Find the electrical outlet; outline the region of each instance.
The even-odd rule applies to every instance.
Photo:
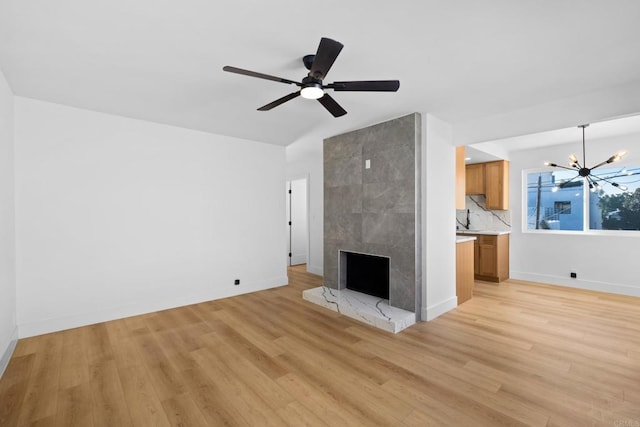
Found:
[[[575,272],[570,272],[570,277],[575,279],[576,277],[577,279],[577,273]]]
[[[240,285],[240,279],[235,279],[234,281],[234,285]]]

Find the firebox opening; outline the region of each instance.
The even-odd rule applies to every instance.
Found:
[[[345,287],[351,290],[375,296],[384,299],[389,299],[389,258],[387,257],[352,252],[340,251],[340,274],[341,288]]]

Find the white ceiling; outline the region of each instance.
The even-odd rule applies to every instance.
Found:
[[[286,146],[312,133],[328,136],[416,111],[429,112],[453,124],[456,143],[470,143],[554,129],[640,112],[640,1],[512,0],[457,0],[391,2],[378,0],[326,1],[317,4],[283,0],[206,1],[76,0],[0,0],[0,65],[15,94],[77,107]],[[400,79],[401,85],[398,93],[331,93],[349,114],[334,119],[319,103],[298,98],[266,113],[255,109],[296,89],[292,86],[223,72],[227,64],[299,81],[306,74],[300,57],[315,51],[322,36],[333,38],[346,45],[324,83],[336,80]]]
[[[582,138],[582,131],[577,125],[573,127],[553,130],[473,144],[466,147],[467,163],[478,163],[500,159],[508,158],[510,153],[523,150],[580,142]],[[592,123],[583,123],[588,125],[585,130],[585,138],[592,143],[596,141],[609,141],[613,138],[628,136],[640,138],[640,115],[619,118]]]

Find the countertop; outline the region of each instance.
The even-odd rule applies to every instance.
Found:
[[[512,232],[510,231],[501,231],[481,230],[456,230],[456,234],[458,235],[462,234],[463,235],[500,235],[509,234]]]
[[[477,239],[476,237],[472,236],[456,236],[456,244],[459,243],[461,243],[473,241]]]

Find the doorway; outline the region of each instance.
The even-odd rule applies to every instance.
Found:
[[[286,200],[287,206],[286,206],[288,229],[287,244],[288,266],[304,264],[308,263],[308,183],[306,178],[286,181]]]

